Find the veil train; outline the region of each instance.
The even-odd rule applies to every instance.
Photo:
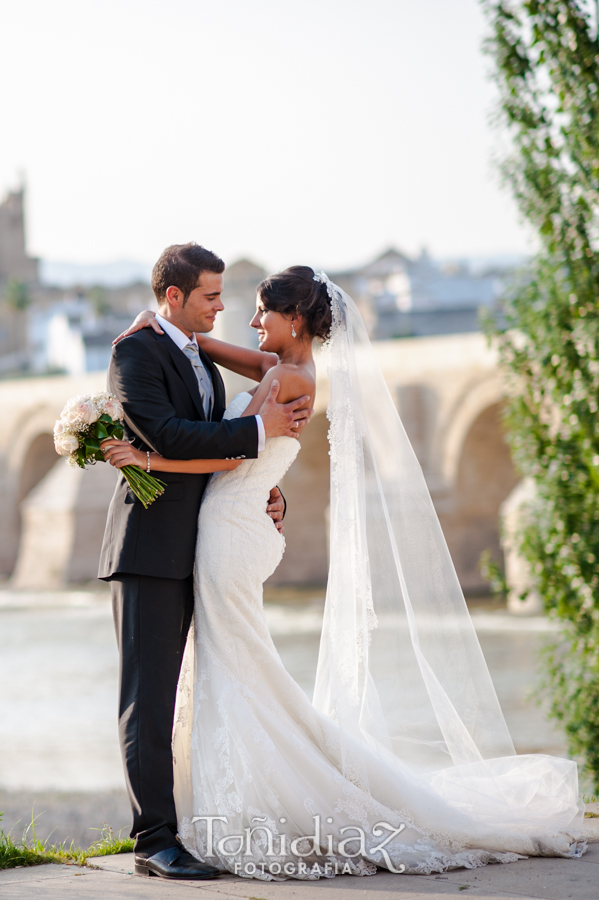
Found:
[[[326,283],[333,311],[333,327],[327,351],[330,398],[328,410],[331,465],[330,567],[313,705],[340,724],[343,743],[343,774],[367,788],[365,753],[379,752],[382,762],[396,757],[426,779],[444,798],[463,812],[510,829],[518,823],[537,833],[552,822],[557,830],[581,823],[584,806],[579,800],[576,762],[543,755],[517,756],[422,472],[386,384],[360,314],[353,300],[321,272],[316,278]]]

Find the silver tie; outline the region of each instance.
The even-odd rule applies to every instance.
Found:
[[[190,343],[183,348],[183,351],[190,361],[194,369],[204,410],[207,420],[210,420],[211,416],[214,395],[212,382],[200,358],[197,345]]]

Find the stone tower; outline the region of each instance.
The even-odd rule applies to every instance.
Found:
[[[0,283],[12,278],[30,284],[38,281],[38,260],[27,256],[25,241],[24,214],[24,189],[22,185],[18,190],[9,193],[0,205]]]

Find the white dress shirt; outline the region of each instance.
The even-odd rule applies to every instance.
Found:
[[[156,320],[160,326],[173,341],[182,352],[184,347],[191,343],[198,347],[195,332],[189,337],[175,325],[163,317],[158,313],[156,313]],[[264,451],[266,439],[265,431],[262,419],[260,415],[255,415],[258,431],[258,452]],[[210,379],[209,373],[207,374]]]

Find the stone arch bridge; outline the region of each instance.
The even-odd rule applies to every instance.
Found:
[[[379,342],[375,345],[383,372],[422,466],[464,590],[472,594],[486,589],[478,570],[479,556],[486,548],[499,558],[499,507],[518,482],[502,432],[501,419],[502,385],[495,356],[480,333]],[[106,513],[116,474],[108,465],[98,465],[84,472],[70,469],[53,451],[52,426],[66,400],[73,395],[104,388],[104,372],[75,377],[49,377],[0,383],[0,405],[3,425],[0,437],[0,495],[1,499],[0,574],[16,587],[47,588],[94,579]],[[328,384],[320,375],[314,419],[303,438],[300,455],[282,485],[289,506],[286,521],[287,552],[272,581],[290,584],[322,584],[326,579],[327,562],[328,454],[326,409]],[[231,392],[242,388],[235,375],[226,384]]]

